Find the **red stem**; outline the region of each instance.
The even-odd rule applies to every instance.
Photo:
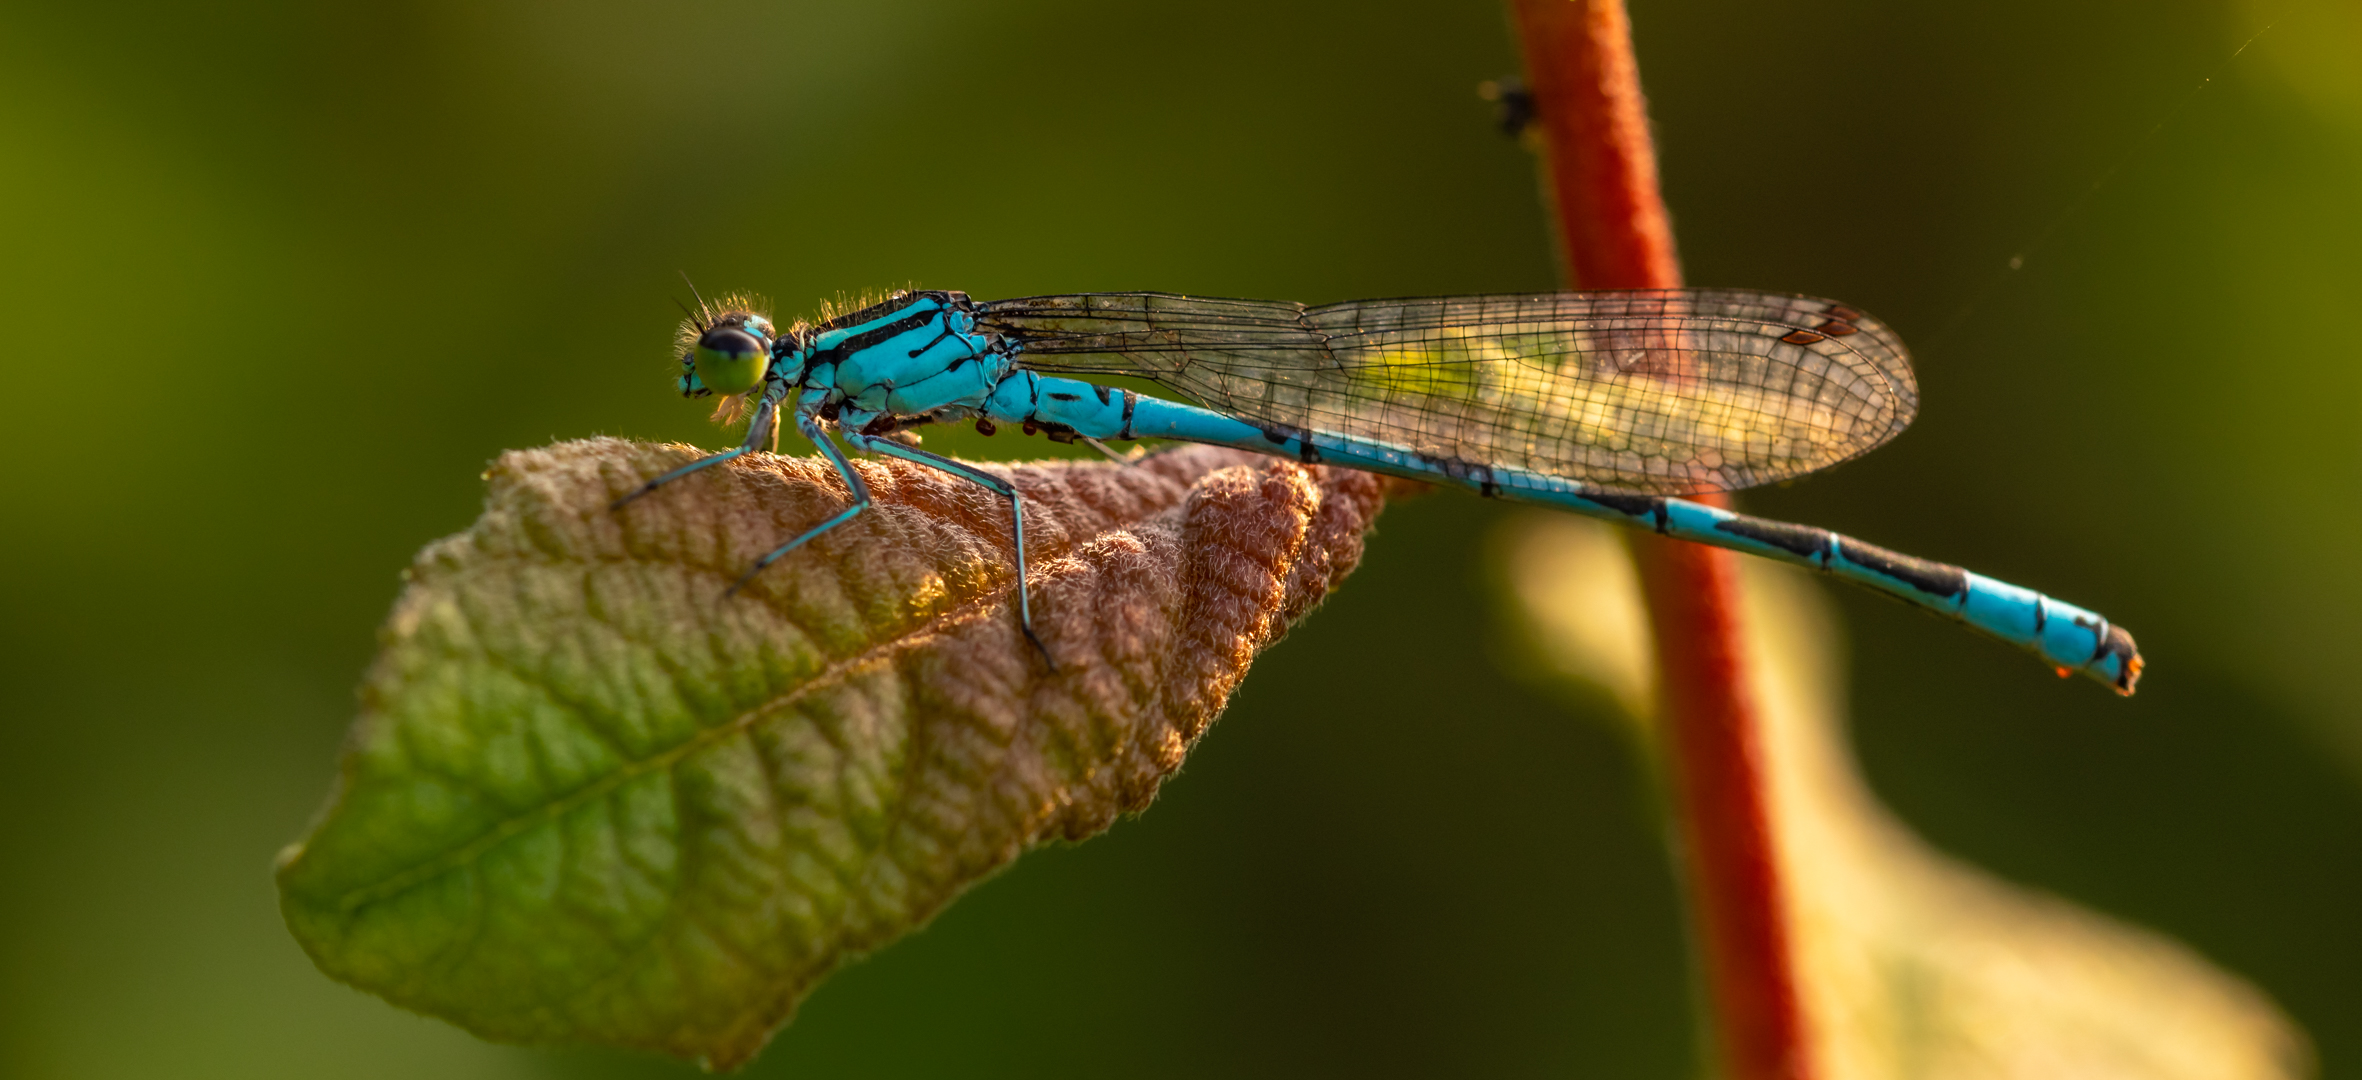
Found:
[[[1796,1080],[1812,1076],[1768,804],[1759,713],[1747,680],[1733,556],[1718,549],[1648,538],[1635,546],[1653,620],[1662,702],[1692,898],[1726,1074],[1736,1080]],[[1682,279],[1661,194],[1628,22],[1620,0],[1512,0],[1548,167],[1547,190],[1557,213],[1564,264],[1578,288],[1676,288]]]

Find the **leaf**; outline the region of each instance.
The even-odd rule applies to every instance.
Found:
[[[2303,1034],[2258,990],[2167,938],[2000,879],[1934,850],[1874,800],[1843,746],[1842,672],[1828,645],[1842,632],[1825,599],[1800,570],[1743,559],[1749,680],[1762,711],[1764,763],[1789,927],[1811,1038],[1813,1074],[1839,1080],[1916,1076],[1970,1080],[2071,1076],[2084,1080],[2260,1080],[2311,1075],[2311,1054]],[[1617,702],[1647,704],[1652,662],[1584,624],[1647,628],[1647,615],[1624,549],[1595,524],[1550,514],[1519,521],[1505,546],[1515,605],[1552,673],[1606,689]],[[1650,739],[1653,727],[1641,716],[1633,729]]]
[[[749,1059],[826,973],[920,925],[964,889],[1044,840],[1086,838],[1145,805],[1214,718],[1254,657],[1351,570],[1384,496],[1377,478],[1198,446],[1146,457],[1133,466],[1052,463],[1001,470],[1023,491],[1036,627],[1059,667],[1052,673],[1016,621],[1007,502],[974,484],[903,462],[858,464],[877,505],[768,569],[735,600],[720,594],[764,550],[844,508],[846,491],[820,459],[755,456],[687,478],[616,513],[607,504],[642,480],[693,458],[694,449],[599,439],[506,454],[490,469],[486,512],[470,529],[424,549],[386,626],[332,797],[306,838],[280,855],[283,916],[327,974],[495,1039],[537,1042],[580,1040],[662,1051],[729,1068]]]

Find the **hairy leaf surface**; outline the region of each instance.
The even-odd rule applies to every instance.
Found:
[[[599,439],[507,454],[490,469],[487,508],[477,524],[422,551],[388,622],[331,800],[305,839],[281,854],[279,881],[287,924],[328,974],[496,1039],[612,1043],[735,1065],[752,1055],[829,970],[908,931],[1033,843],[1088,837],[1145,805],[1221,708],[1253,657],[1351,570],[1384,496],[1375,477],[1190,446],[1127,466],[1053,463],[1005,470],[1024,495],[1034,614],[1055,672],[1019,632],[1006,502],[973,484],[903,462],[858,464],[878,501],[872,510],[776,564],[734,600],[721,591],[766,549],[844,508],[846,490],[819,459],[758,456],[702,472],[614,513],[607,504],[642,480],[693,458],[694,449]]]

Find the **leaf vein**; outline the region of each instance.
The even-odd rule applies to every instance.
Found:
[[[1002,607],[1010,588],[1002,585],[902,635],[830,664],[791,690],[724,723],[702,730],[679,744],[643,759],[630,760],[607,776],[498,823],[466,843],[369,885],[349,890],[337,898],[338,909],[350,912],[400,893],[471,862],[497,846],[592,799],[603,797],[631,780],[659,769],[668,769],[686,757],[859,672],[887,663],[892,657],[919,646],[955,626],[985,616]]]

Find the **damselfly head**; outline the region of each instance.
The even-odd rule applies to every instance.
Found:
[[[729,395],[746,393],[761,383],[768,365],[770,350],[769,324],[758,316],[749,316],[743,322],[715,325],[703,331],[683,359],[692,379],[707,391]]]
[[[732,295],[712,304],[702,302],[684,321],[675,339],[681,370],[675,385],[684,396],[740,395],[760,387],[770,364],[770,351],[777,332],[753,297]]]

